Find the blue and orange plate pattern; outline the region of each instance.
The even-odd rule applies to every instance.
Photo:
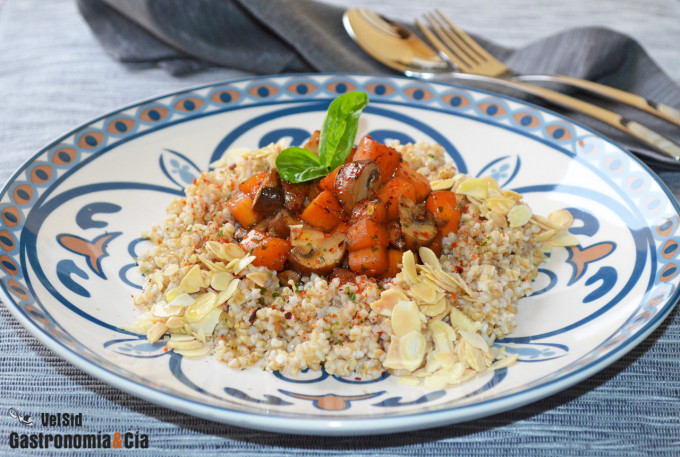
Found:
[[[537,400],[572,385],[607,366],[638,344],[668,315],[678,298],[680,225],[677,203],[661,182],[641,162],[602,136],[561,116],[532,105],[492,93],[457,85],[369,75],[321,74],[249,78],[189,89],[129,106],[80,126],[39,151],[13,175],[0,194],[0,292],[7,307],[32,334],[61,357],[108,383],[147,400],[206,419],[271,431],[326,435],[388,433],[454,423],[501,412]],[[333,376],[325,372],[305,372],[294,378],[253,368],[235,371],[209,358],[186,360],[165,349],[163,341],[152,345],[127,329],[139,311],[130,302],[143,280],[134,263],[145,244],[140,232],[164,219],[165,207],[210,163],[234,147],[257,148],[284,138],[299,146],[320,126],[329,102],[339,94],[354,90],[367,91],[371,100],[360,121],[359,135],[368,134],[379,140],[426,141],[441,143],[458,169],[473,176],[492,175],[504,188],[521,192],[537,214],[545,214],[566,207],[576,219],[570,232],[578,238],[579,246],[555,249],[540,269],[533,295],[520,301],[516,332],[496,344],[520,356],[516,365],[439,392],[401,385],[388,375],[374,380]]]

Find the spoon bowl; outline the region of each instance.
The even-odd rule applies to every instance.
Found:
[[[417,36],[404,26],[381,15],[374,11],[363,8],[350,8],[343,14],[343,23],[347,32],[364,51],[375,59],[387,66],[403,73],[407,76],[424,79],[431,79],[442,73],[450,74],[451,68],[446,62],[441,59],[438,53]]]

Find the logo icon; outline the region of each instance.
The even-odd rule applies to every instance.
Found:
[[[32,426],[34,425],[33,420],[29,415],[22,416],[19,413],[16,409],[12,408],[11,407],[8,411],[8,415],[24,425],[33,427]]]

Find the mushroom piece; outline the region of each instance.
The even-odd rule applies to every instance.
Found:
[[[279,178],[276,169],[271,169],[266,175],[253,200],[252,207],[253,211],[264,215],[268,215],[272,214],[282,207],[284,203],[284,193],[279,181]]]
[[[344,268],[334,268],[329,278],[329,282],[336,278],[338,278],[341,286],[352,281],[352,284],[357,276],[355,273],[348,269]]]
[[[346,233],[338,230],[329,234],[306,225],[291,225],[290,230],[290,238],[291,248],[288,259],[291,265],[295,270],[304,274],[327,274],[340,265],[343,259],[346,249]]]
[[[302,183],[289,183],[284,180],[281,180],[284,194],[284,207],[293,213],[298,213],[303,208],[305,200],[309,192],[310,184]]]
[[[291,270],[285,270],[278,273],[277,274],[279,281],[282,286],[288,286],[291,280],[296,284],[301,280],[301,274],[295,271]]]
[[[405,238],[402,232],[400,223],[397,219],[388,223],[387,228],[389,240],[390,245],[402,251],[405,250],[406,245]]]
[[[287,239],[289,237],[291,225],[298,225],[302,223],[298,218],[292,215],[289,211],[284,208],[278,211],[272,218],[267,220],[267,231],[269,234],[279,238]]]
[[[338,200],[347,214],[351,214],[355,204],[360,201],[370,197],[377,189],[380,183],[380,173],[378,164],[371,160],[360,160],[362,161],[351,162],[341,166],[336,175],[334,186]]]
[[[402,195],[399,200],[399,218],[406,249],[411,250],[415,250],[421,246],[425,246],[431,243],[438,233],[433,215],[427,209],[423,203],[417,205],[409,198]]]

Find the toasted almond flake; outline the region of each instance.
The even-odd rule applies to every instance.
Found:
[[[185,350],[175,349],[174,352],[184,357],[189,358],[196,358],[205,356],[210,354],[211,350],[209,346],[205,344],[201,344],[203,345],[197,348],[189,350]]]
[[[430,186],[432,191],[443,190],[448,190],[452,188],[455,182],[454,178],[447,178],[449,179],[436,180],[430,181]]]
[[[552,246],[561,247],[578,246],[579,242],[577,238],[573,235],[565,231],[564,231],[557,234],[549,241]]]
[[[149,329],[146,333],[146,336],[149,343],[152,344],[156,343],[160,338],[160,337],[164,335],[168,328],[164,323],[160,322],[155,322]]]
[[[392,317],[391,322],[393,331],[396,336],[400,337],[413,331],[420,331],[421,324],[419,312],[417,305],[412,301],[398,301],[392,311]]]
[[[222,263],[216,263],[208,259],[207,257],[203,256],[198,256],[198,258],[210,271],[214,272],[225,271],[225,265]]]
[[[446,311],[448,307],[448,302],[443,295],[438,295],[438,298],[434,304],[426,304],[419,307],[421,313],[429,317],[433,317],[438,315]]]
[[[182,318],[177,316],[169,317],[166,321],[166,326],[171,330],[179,329],[180,328],[184,327],[186,321]]]
[[[221,305],[228,301],[229,299],[233,297],[238,288],[239,282],[240,284],[240,279],[237,278],[232,280],[227,287],[227,288],[219,292],[217,296],[217,306]]]
[[[401,357],[399,349],[400,343],[398,337],[392,336],[390,343],[387,350],[385,359],[383,362],[383,366],[387,369],[400,370],[404,368]]]
[[[481,335],[477,333],[473,332],[466,331],[461,329],[459,333],[461,336],[467,343],[483,352],[490,352],[489,347],[487,343]]]
[[[414,371],[422,364],[426,349],[426,341],[422,334],[418,331],[412,331],[399,338],[399,352],[404,368],[410,371]]]
[[[435,303],[438,297],[435,289],[422,282],[414,284],[407,292],[407,295],[411,296],[411,297],[420,302],[427,304],[431,304]]]
[[[424,247],[419,247],[419,254],[420,258],[424,264],[429,266],[435,269],[441,269],[441,265],[438,258],[434,252],[430,248]]]
[[[250,255],[240,258],[238,263],[233,269],[234,273],[239,273],[249,265],[251,264],[253,260],[257,257]]]
[[[212,276],[211,280],[211,284],[210,284],[212,288],[218,291],[222,291],[226,289],[234,278],[233,274],[225,271],[217,272]]]
[[[405,251],[402,257],[402,271],[404,278],[408,284],[412,285],[418,283],[418,277],[416,267],[415,259],[414,255],[412,251]]]
[[[168,277],[172,276],[173,275],[179,271],[179,265],[174,263],[169,265],[163,270],[163,276]]]
[[[163,279],[163,277],[160,271],[156,271],[153,275],[153,280],[154,282],[157,286],[159,290],[162,290],[164,286]]]
[[[382,291],[380,296],[381,298],[371,303],[370,306],[373,311],[381,315],[389,317],[392,313],[394,306],[400,301],[408,301],[408,298],[401,289],[395,287]]]
[[[485,358],[482,351],[465,342],[463,342],[465,348],[464,352],[465,360],[469,366],[473,369],[478,372],[482,372],[488,368]]]
[[[247,273],[246,278],[247,278],[254,282],[258,287],[264,287],[265,284],[268,278],[267,274],[263,272],[258,271],[258,272]]]
[[[204,279],[201,273],[201,269],[199,265],[194,265],[187,273],[184,277],[180,283],[182,290],[189,294],[198,292],[204,284]]]
[[[423,384],[425,388],[432,390],[438,390],[444,388],[447,384],[447,375],[443,374],[438,371],[434,374],[431,375],[424,379]]]
[[[516,363],[518,359],[518,354],[512,354],[495,362],[490,366],[491,369],[496,370],[508,367]]]
[[[185,308],[183,305],[172,305],[157,303],[152,309],[152,314],[156,317],[161,318],[165,318],[173,316],[177,316],[181,315]]]
[[[412,387],[416,386],[420,384],[420,380],[416,378],[412,377],[407,377],[403,376],[398,378],[398,383],[407,386]]]
[[[483,200],[487,197],[488,193],[489,181],[484,178],[479,178],[469,177],[461,182],[456,189],[456,193],[466,195],[475,198],[479,200]]]
[[[193,304],[195,300],[192,296],[186,293],[180,293],[182,294],[176,296],[168,305],[171,306],[181,306],[185,307],[189,306]]]
[[[166,302],[170,303],[170,302],[174,301],[177,297],[183,293],[182,289],[178,287],[176,287],[166,292],[165,297]]]
[[[441,366],[446,369],[450,368],[453,364],[457,362],[457,357],[452,353],[442,352],[434,353],[434,357]]]
[[[486,218],[491,221],[494,225],[498,227],[505,228],[509,225],[505,216],[506,215],[501,214],[491,211],[490,211],[486,213]]]
[[[525,204],[515,206],[508,212],[507,216],[509,224],[511,228],[515,228],[520,227],[526,224],[531,219],[532,213],[531,209]]]
[[[451,326],[444,322],[432,320],[428,322],[428,329],[431,331],[435,345],[435,350],[438,352],[444,352],[453,353],[453,342],[456,338],[456,332]]]
[[[199,322],[190,323],[191,331],[196,335],[198,339],[204,342],[206,337],[212,334],[219,320],[222,310],[218,308],[210,310]]]
[[[540,215],[535,214],[531,217],[531,221],[536,224],[540,227],[547,230],[552,229],[558,231],[562,230],[564,227],[551,221],[551,220],[545,217]]]
[[[572,214],[568,210],[564,209],[559,209],[548,214],[548,219],[552,222],[565,228],[569,227],[573,224],[574,218]]]
[[[215,292],[209,291],[197,297],[195,302],[186,309],[185,314],[185,319],[190,323],[194,323],[199,321],[205,317],[208,313],[218,305],[217,300],[218,296]]]
[[[245,257],[246,253],[238,244],[232,243],[228,243],[223,246],[223,250],[227,260],[238,259]]]
[[[482,324],[476,323],[461,311],[454,307],[451,309],[450,318],[452,327],[461,330],[469,332],[476,332],[481,325]]]
[[[465,365],[460,362],[455,362],[452,366],[448,368],[446,372],[447,376],[447,382],[450,384],[454,384],[462,381],[461,379],[465,372]]]
[[[554,229],[549,229],[539,233],[535,238],[534,236],[534,241],[538,242],[542,242],[547,241],[551,238],[557,233]]]
[[[485,206],[494,213],[502,215],[508,214],[511,209],[515,206],[515,200],[507,197],[499,196],[488,196],[484,202]]]

